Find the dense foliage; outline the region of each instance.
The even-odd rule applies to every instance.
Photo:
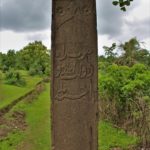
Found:
[[[29,71],[30,74],[33,75],[45,75],[43,74],[49,75],[50,73],[50,53],[48,49],[39,41],[34,41],[36,42],[30,43],[21,50],[17,52],[13,50],[10,50],[5,54],[0,53],[0,69],[4,72],[5,72],[12,68],[15,69],[21,69]]]
[[[126,6],[130,6],[131,2],[133,2],[133,0],[115,0],[111,3],[114,3],[112,4],[116,6],[119,5],[121,10],[124,11],[126,11]]]
[[[20,73],[11,69],[11,71],[10,69],[7,73],[6,71],[5,80],[6,80],[5,83],[18,86],[24,86],[26,83],[25,79],[22,77]]]
[[[20,67],[22,67],[27,70],[29,70],[29,71],[31,75],[35,75],[39,74],[40,75],[45,74],[49,75],[50,73],[50,53],[46,47],[40,42],[37,42],[37,41],[33,43],[30,43],[20,51],[19,50],[18,56],[19,54],[19,61],[21,65]]]
[[[116,125],[121,127],[130,132],[135,133],[141,137],[142,145],[146,147],[150,145],[150,121],[149,123],[150,115],[150,51],[140,48],[140,44],[136,38],[134,38],[120,45],[112,44],[111,47],[104,46],[105,56],[99,56],[99,87],[100,109],[102,118],[111,122]],[[116,49],[120,50],[121,55],[117,55],[115,52]]]
[[[14,85],[19,86],[24,86],[26,82],[19,72],[16,70],[23,70],[28,71],[29,75],[34,76],[32,75],[49,76],[50,74],[50,52],[40,41],[36,41],[34,42],[29,44],[19,51],[11,50],[9,50],[6,54],[0,53],[0,69],[5,75],[5,83]]]

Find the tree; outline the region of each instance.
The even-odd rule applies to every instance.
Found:
[[[138,52],[137,50],[135,56],[137,61],[144,64],[148,66],[150,66],[150,52],[148,50],[144,49],[140,49]]]
[[[39,74],[45,74],[45,73],[48,67],[49,69],[50,67],[50,53],[48,49],[43,45],[41,41],[36,41],[32,43],[30,43],[26,46],[20,51],[17,53],[18,57],[19,60],[17,61],[21,64],[17,66],[20,66],[25,69],[29,71],[32,75]]]
[[[21,74],[18,72],[12,69],[10,69],[7,73],[6,71],[5,79],[5,83],[12,85],[21,86],[25,86],[26,82],[24,78],[22,78]]]
[[[136,62],[137,64],[136,55],[139,50],[141,50],[140,44],[138,40],[135,38],[130,39],[127,43],[126,41],[123,45],[123,43],[119,45],[119,49],[121,50],[122,54],[120,58],[118,60],[118,64],[130,66],[134,65]]]
[[[10,50],[6,53],[8,54],[2,54],[1,52],[0,57],[0,64],[1,62],[0,67],[4,72],[9,70],[11,68],[15,68],[16,64],[16,55],[15,50]]]
[[[118,64],[119,65],[123,65],[132,66],[137,63],[141,63],[146,65],[149,66],[150,66],[150,54],[149,50],[143,49],[141,46],[141,42],[140,42],[135,38],[131,38],[130,40],[124,43],[117,45],[114,42],[111,47],[105,46],[103,48],[105,52],[105,55],[99,56],[99,61],[114,63]],[[118,53],[115,53],[115,51],[116,49]]]
[[[111,62],[113,62],[117,54],[117,53],[114,52],[114,51],[116,48],[116,43],[113,43],[111,47],[104,46],[103,48],[105,51],[105,56],[106,56],[108,61]]]
[[[146,146],[143,148],[145,148],[149,147],[150,137],[150,126],[149,122],[150,112],[150,70],[148,70],[147,66],[143,64],[136,64],[131,67],[125,66],[119,66],[115,64],[109,64],[109,66],[107,66],[102,61],[99,68],[99,90],[100,102],[101,118],[105,120],[109,121],[118,126],[122,127],[128,131],[130,132],[131,130],[136,133],[140,137],[142,142],[142,146]],[[105,65],[105,67],[102,67],[102,65]]]
[[[2,74],[0,70],[0,92],[1,90],[0,97],[0,101],[2,99],[3,95],[2,86],[1,88],[2,82]]]
[[[8,68],[14,68],[16,64],[16,55],[15,50],[10,50],[7,52],[6,61],[6,65],[10,67]]]
[[[133,0],[116,0],[112,2],[114,6],[115,4],[115,6],[119,5],[121,10],[124,11],[126,11],[126,6],[130,6],[131,2],[133,2]]]

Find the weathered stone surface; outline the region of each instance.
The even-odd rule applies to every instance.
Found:
[[[52,108],[52,150],[97,150],[97,102],[98,98],[97,89],[97,74],[97,42],[96,19],[96,7],[95,0],[53,0],[52,28],[52,84],[51,88]]]

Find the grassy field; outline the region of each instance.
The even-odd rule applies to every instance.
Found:
[[[43,79],[37,76],[33,77],[29,76],[27,72],[25,71],[20,71],[20,72],[25,79],[27,83],[27,85],[23,87],[21,87],[5,84],[5,80],[2,80],[1,82],[0,89],[1,87],[0,92],[0,109],[6,106],[16,99],[25,94],[31,90],[34,89],[35,85],[40,81]],[[4,79],[4,76],[3,77]]]
[[[22,101],[15,106],[9,113],[5,115],[6,118],[10,120],[12,119],[12,114],[15,112],[24,112],[25,114],[26,129],[22,130],[17,128],[8,134],[6,138],[2,140],[0,139],[0,150],[50,150],[51,141],[50,134],[50,86],[48,82],[47,84],[46,82],[44,91],[36,98],[35,98],[30,102]],[[113,127],[113,125],[107,122],[103,121],[102,120],[99,124],[99,150],[109,150],[114,147],[119,147],[123,149],[127,149],[128,147],[136,144],[138,140],[136,137],[133,137],[128,135],[122,130]],[[35,88],[35,86],[38,82],[42,80],[42,78],[37,76],[33,77],[29,76],[27,72],[23,71],[20,71],[20,72],[27,82],[27,85],[24,87],[19,87],[11,85],[5,84],[4,77],[4,73],[3,76],[3,80],[1,80],[0,89],[0,109],[6,106],[12,102],[14,100],[25,94],[31,90]],[[0,123],[0,129],[4,129],[9,128],[5,125],[1,125]]]
[[[17,129],[10,133],[6,139],[7,140],[0,141],[0,150],[50,150],[51,139],[50,138],[50,102],[49,98],[50,92],[49,84],[47,83],[45,86],[45,90],[35,99],[30,103],[23,101],[16,105],[7,116],[8,117],[16,111],[20,112],[21,111],[25,112],[25,120],[27,124],[27,127],[25,131],[20,131],[22,130]],[[130,147],[128,146],[132,145],[136,144],[137,140],[137,138],[128,135],[122,130],[114,128],[111,124],[103,121],[102,120],[99,124],[99,150],[110,150],[110,148],[115,147],[119,147],[124,149]],[[32,82],[32,86],[35,83],[31,78],[28,79]],[[4,85],[10,88],[12,87],[8,85]],[[24,93],[24,92],[20,91],[20,95]],[[8,99],[11,99],[8,94]],[[37,82],[39,80],[33,80]],[[0,126],[1,129],[4,126]]]
[[[28,103],[25,101],[23,101],[18,104],[7,114],[7,118],[9,118],[13,113],[14,112],[18,111],[19,112],[25,112],[26,116],[25,120],[27,124],[27,127],[25,131],[21,131],[17,129],[12,132],[14,133],[10,133],[7,138],[6,140],[0,141],[0,150],[17,150],[15,149],[22,150],[49,150],[50,146],[50,110],[50,102],[49,97],[50,95],[49,84],[46,84],[46,88],[44,92],[36,99],[34,99],[32,103]],[[0,128],[3,128],[3,126],[0,126]]]
[[[127,135],[124,130],[118,129],[113,127],[113,125],[107,122],[101,121],[99,124],[99,150],[110,150],[110,148],[122,148],[123,150],[128,148],[133,145],[134,145],[138,142],[138,138],[131,136]]]

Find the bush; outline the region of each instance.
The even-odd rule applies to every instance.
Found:
[[[35,70],[32,66],[29,70],[29,75],[33,76],[37,74],[36,68]]]
[[[45,75],[50,76],[51,72],[51,71],[50,67],[46,67],[45,72],[44,71]]]
[[[129,101],[137,101],[137,97],[143,99],[143,97],[147,96],[150,97],[150,71],[142,64],[137,64],[132,67],[122,66],[115,65],[113,64],[114,65],[109,65],[109,66],[105,68],[100,68],[103,69],[98,71],[100,71],[99,82],[99,88],[100,98],[104,100],[106,99],[108,100],[109,99],[110,101],[115,100],[118,106],[117,110],[121,113],[120,115],[122,116],[122,113],[126,113],[125,110]],[[104,69],[105,71],[105,72],[103,71]],[[140,93],[140,97],[139,95]]]
[[[40,66],[40,63],[36,62],[32,65],[31,66],[29,69],[29,74],[32,76],[36,75],[40,75],[40,76],[44,75],[44,68],[41,64]]]
[[[5,78],[6,82],[5,83],[12,85],[21,86],[25,86],[26,85],[26,81],[22,78],[19,72],[12,70],[8,70],[10,71],[6,72]]]
[[[0,93],[1,91],[0,96],[0,100],[1,100],[3,95],[1,94],[3,93],[2,90],[1,83],[2,85],[1,81],[2,83],[2,74],[0,69]]]
[[[99,108],[101,112],[101,118],[108,120],[113,123],[124,128],[125,129],[129,130],[133,133],[134,131],[141,139],[142,144],[146,143],[150,143],[150,126],[149,122],[150,114],[150,71],[145,65],[141,64],[136,64],[131,67],[125,66],[120,66],[113,64],[106,67],[106,68],[102,66],[100,67],[99,68],[99,90],[100,104]]]
[[[9,69],[9,67],[5,65],[1,67],[3,68],[2,69],[3,73],[7,72]]]

